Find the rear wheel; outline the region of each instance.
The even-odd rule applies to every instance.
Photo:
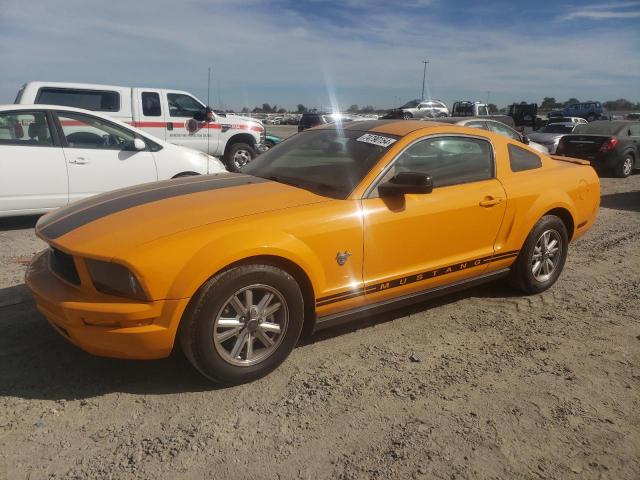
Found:
[[[515,287],[529,294],[539,293],[549,288],[555,283],[563,268],[566,260],[568,245],[568,236],[566,227],[560,218],[552,215],[548,215],[541,218],[534,227],[527,238],[512,269],[510,276],[510,283]]]
[[[619,178],[625,178],[629,176],[632,172],[634,167],[634,159],[631,154],[625,154],[623,158],[615,168],[614,171],[615,176]]]
[[[224,157],[224,162],[230,172],[239,172],[241,168],[252,161],[255,157],[255,151],[249,144],[243,143],[234,143],[227,151]]]
[[[235,385],[255,380],[269,373],[283,362],[297,343],[303,324],[304,311],[302,294],[296,281],[286,272],[270,265],[246,265],[230,269],[215,276],[203,286],[192,308],[187,311],[180,330],[180,342],[185,355],[202,374],[214,382],[225,385]]]
[[[412,119],[413,117],[413,115],[411,113],[407,112],[403,112],[402,115],[402,119],[407,120]]]

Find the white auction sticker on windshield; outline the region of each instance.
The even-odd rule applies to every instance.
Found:
[[[363,142],[375,145],[384,147],[388,147],[397,141],[396,139],[384,136],[368,133],[358,138],[357,137],[357,141]]]

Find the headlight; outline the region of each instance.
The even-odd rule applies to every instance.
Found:
[[[95,289],[103,293],[120,296],[136,300],[149,301],[139,282],[133,273],[127,268],[117,263],[88,259],[84,259]]]

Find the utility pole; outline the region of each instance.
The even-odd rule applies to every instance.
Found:
[[[430,62],[426,60],[423,60],[422,63],[424,64],[423,75],[422,89],[421,100],[424,100],[424,94],[425,86],[426,74],[427,64],[431,63]]]

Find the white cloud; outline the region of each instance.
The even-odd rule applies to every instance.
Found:
[[[620,29],[604,34],[563,33],[561,38],[551,33],[527,35],[523,30],[492,29],[481,26],[467,26],[462,30],[442,23],[426,14],[417,17],[415,10],[392,9],[381,16],[378,11],[342,12],[341,23],[315,17],[310,19],[277,3],[217,1],[164,2],[149,0],[130,2],[102,2],[33,0],[29,3],[10,0],[0,17],[0,100],[11,101],[21,83],[37,79],[183,88],[204,98],[207,66],[213,66],[214,87],[219,81],[224,102],[235,107],[270,102],[292,106],[299,102],[314,105],[328,105],[329,87],[342,105],[354,103],[390,106],[396,96],[408,100],[419,95],[422,77],[422,59],[429,59],[428,77],[433,95],[449,102],[461,98],[484,99],[488,90],[492,100],[503,104],[520,99],[539,100],[544,96],[604,99],[624,97],[637,101],[637,80],[640,67],[635,32]]]
[[[584,19],[595,20],[618,19],[631,19],[640,17],[640,2],[631,1],[627,2],[619,2],[603,3],[574,9],[559,18],[562,20],[571,20]]]

